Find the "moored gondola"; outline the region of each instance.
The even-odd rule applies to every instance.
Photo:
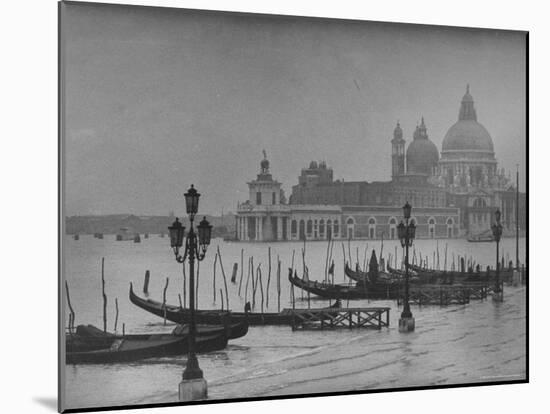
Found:
[[[327,283],[307,280],[299,277],[295,274],[293,275],[290,268],[288,277],[291,284],[317,296],[328,299],[345,300],[372,299],[392,299],[397,298],[399,291],[399,283],[394,283],[358,284],[354,286]]]
[[[171,356],[183,355],[187,353],[189,348],[189,338],[187,334],[182,335],[168,334],[133,335],[118,336],[106,333],[103,345],[91,350],[78,350],[73,349],[66,352],[66,364],[97,364],[130,362],[150,358],[161,358]],[[227,345],[227,335],[223,332],[206,336],[200,336],[196,338],[195,350],[199,353],[209,352],[224,349]],[[94,340],[96,344],[101,340],[95,336]]]
[[[290,325],[292,322],[292,316],[288,309],[283,309],[280,313],[239,312],[233,312],[217,310],[195,310],[196,323],[203,324],[224,324],[228,323],[232,325],[238,323],[252,326],[261,325]],[[179,306],[169,305],[164,306],[160,302],[149,299],[143,299],[136,295],[131,284],[130,287],[130,301],[139,307],[158,316],[164,317],[166,308],[166,319],[173,322],[181,324],[189,323],[190,319],[190,314],[189,309],[185,309]]]
[[[214,310],[197,310],[195,313],[195,321],[197,324],[212,325],[220,325],[224,326],[227,332],[228,339],[235,339],[244,336],[248,331],[249,323],[246,317],[240,318],[234,318],[231,312]],[[141,298],[134,293],[132,283],[130,287],[129,297],[131,302],[135,305],[147,311],[172,322],[180,324],[188,324],[190,321],[190,313],[189,309],[183,309],[180,307],[161,303],[150,299],[145,299]]]
[[[494,281],[496,278],[496,273],[495,269],[491,269],[483,271],[480,267],[476,272],[472,269],[464,272],[458,271],[448,271],[425,268],[415,265],[411,265],[408,267],[418,274],[422,281],[429,280],[427,283],[451,283],[463,282],[490,281]],[[501,268],[499,272],[499,278],[502,280],[507,281],[512,280],[513,270],[512,266],[507,268]]]

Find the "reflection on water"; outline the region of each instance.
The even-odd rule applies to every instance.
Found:
[[[504,303],[474,301],[462,306],[412,308],[416,321],[416,332],[404,335],[396,331],[400,311],[392,301],[351,301],[350,306],[390,306],[390,328],[381,331],[349,330],[314,332],[294,332],[288,327],[251,327],[247,336],[231,341],[226,350],[198,356],[209,385],[209,399],[368,389],[525,379],[526,307],[526,288],[506,287]],[[151,270],[150,296],[161,300],[166,276],[170,278],[167,296],[167,303],[178,304],[183,282],[181,267],[175,262],[167,240],[153,235],[141,243],[117,242],[110,235],[101,240],[84,234],[79,241],[65,238],[65,268],[77,324],[84,323],[102,327],[101,257],[105,257],[105,274],[108,305],[109,330],[114,326],[114,299],[119,301],[119,331],[124,321],[127,333],[170,331],[174,326],[132,305],[128,299],[129,282],[133,281],[137,291],[141,291],[145,270]],[[130,364],[66,366],[67,408],[177,401],[177,389],[186,357],[174,357],[148,360]],[[219,286],[224,286],[219,267],[216,273],[217,303],[213,303],[213,262],[215,247],[220,244],[227,279],[235,262],[239,264],[236,286],[228,281],[230,308],[237,310],[243,309],[248,256],[253,256],[255,266],[261,263],[265,289],[268,273],[268,245],[233,243],[214,240],[205,260],[200,264],[198,304],[200,308],[220,308]],[[292,249],[296,250],[295,265],[301,270],[301,243],[277,243],[271,245],[272,269],[268,311],[277,311],[276,257],[281,258],[281,307],[291,307],[291,294],[286,269],[291,265]],[[448,249],[447,266],[459,255],[470,257],[482,265],[493,264],[494,243],[468,243],[463,240],[439,241],[440,263],[443,267],[445,243]],[[327,243],[312,242],[307,244],[306,260],[311,279],[323,280]],[[365,248],[380,251],[380,242],[351,242],[350,249],[353,261],[363,262]],[[344,283],[342,248],[336,242],[334,252],[336,267],[335,282]],[[432,240],[415,241],[415,250],[432,260],[435,244]],[[504,256],[515,256],[515,240],[503,239],[501,246]],[[241,249],[244,249],[244,267],[241,298],[238,294]],[[396,241],[384,241],[384,256],[395,253]],[[524,238],[520,242],[520,259],[524,258],[525,242]],[[325,306],[327,300],[314,300],[311,306]],[[307,308],[307,301],[299,301],[295,306]],[[261,305],[257,291],[256,311]]]

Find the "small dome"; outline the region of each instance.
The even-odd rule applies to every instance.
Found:
[[[436,166],[439,160],[439,153],[435,144],[428,139],[416,139],[408,146],[406,155],[407,163],[407,173],[415,173],[431,175],[433,167]]]
[[[439,153],[435,144],[428,139],[427,130],[423,117],[422,116],[421,125],[416,127],[413,137],[414,137],[413,142],[407,147],[407,173],[432,175],[433,167],[436,166],[439,160]]]
[[[264,170],[268,170],[269,168],[269,161],[267,159],[263,159],[261,162],[261,169]]]

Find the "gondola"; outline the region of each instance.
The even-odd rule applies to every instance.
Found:
[[[472,271],[461,272],[459,271],[450,271],[440,270],[425,268],[415,265],[409,265],[409,268],[415,272],[419,275],[436,276],[445,277],[454,276],[455,278],[462,279],[470,277],[479,277],[486,278],[487,276],[487,271],[481,268],[478,276],[478,272],[472,270]],[[500,277],[511,277],[513,270],[510,266],[506,268],[500,268],[499,273]],[[488,275],[490,279],[496,277],[496,269],[490,269]]]
[[[78,325],[73,333],[67,333],[65,338],[66,348],[66,352],[77,352],[97,350],[109,347],[115,340],[124,338],[129,339],[148,339],[152,334],[140,334],[118,335],[103,331],[92,325]],[[196,330],[197,337],[217,335],[227,335],[226,327],[222,326],[201,325],[197,325]],[[177,325],[170,334],[176,336],[189,335],[189,325]]]
[[[331,284],[307,280],[299,277],[295,274],[293,275],[290,268],[288,277],[291,284],[317,296],[328,299],[352,300],[365,299],[393,299],[398,297],[400,283],[379,283],[371,285],[365,284],[358,284],[354,286],[347,285]]]
[[[290,325],[292,322],[292,316],[289,309],[284,309],[279,313],[238,312],[232,312],[216,310],[195,310],[195,321],[200,324],[224,324],[229,322],[232,325],[236,323],[253,326],[262,325]],[[160,302],[149,299],[143,299],[136,295],[131,284],[130,287],[130,301],[137,306],[160,317],[164,317],[164,307]],[[189,309],[183,309],[180,307],[166,304],[166,319],[173,322],[181,324],[189,323],[190,315]]]
[[[352,270],[346,262],[344,269],[346,276],[360,284],[381,285],[391,284],[400,282],[402,278],[398,275],[390,272],[377,271],[377,275],[375,283],[369,276],[369,273],[358,270]]]
[[[240,319],[234,318],[231,312],[227,312],[215,310],[197,310],[195,313],[195,321],[197,324],[212,325],[222,325],[226,327],[228,339],[235,339],[244,336],[248,331],[249,323],[245,316]],[[131,302],[135,305],[162,318],[166,315],[166,320],[180,324],[188,324],[190,321],[190,313],[189,309],[183,309],[177,306],[170,305],[166,304],[164,307],[162,303],[149,299],[144,299],[139,297],[134,293],[132,283],[130,287],[129,297]]]
[[[494,240],[491,230],[488,230],[481,233],[468,237],[467,240],[469,242],[493,242]]]
[[[66,364],[98,364],[131,362],[149,358],[158,358],[187,354],[189,339],[187,334],[182,335],[168,334],[151,334],[118,336],[110,334],[105,334],[103,346],[90,350],[66,351]],[[216,334],[197,337],[195,351],[199,353],[209,352],[224,349],[227,345],[227,335],[223,332]],[[95,336],[94,341],[99,344],[101,336]]]
[[[495,269],[490,269],[489,272],[480,268],[479,272],[471,270],[466,272],[454,271],[447,271],[424,268],[414,265],[410,265],[410,268],[417,273],[422,280],[427,279],[431,281],[430,283],[451,283],[463,282],[494,281],[496,278],[496,273]],[[499,269],[499,279],[506,281],[511,281],[513,274],[513,268],[510,267],[506,268]]]

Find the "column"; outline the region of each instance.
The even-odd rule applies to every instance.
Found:
[[[277,240],[282,240],[283,232],[283,219],[280,215],[278,218],[277,216],[277,226],[275,238]]]
[[[263,218],[264,217],[260,216],[258,218],[258,229],[259,227],[258,239],[259,241],[263,241]]]
[[[243,223],[244,223],[243,227],[244,235],[243,240],[248,241],[248,217],[246,216],[244,217],[243,218]]]
[[[291,231],[291,216],[288,216],[286,222],[287,234],[287,240],[292,240]]]

